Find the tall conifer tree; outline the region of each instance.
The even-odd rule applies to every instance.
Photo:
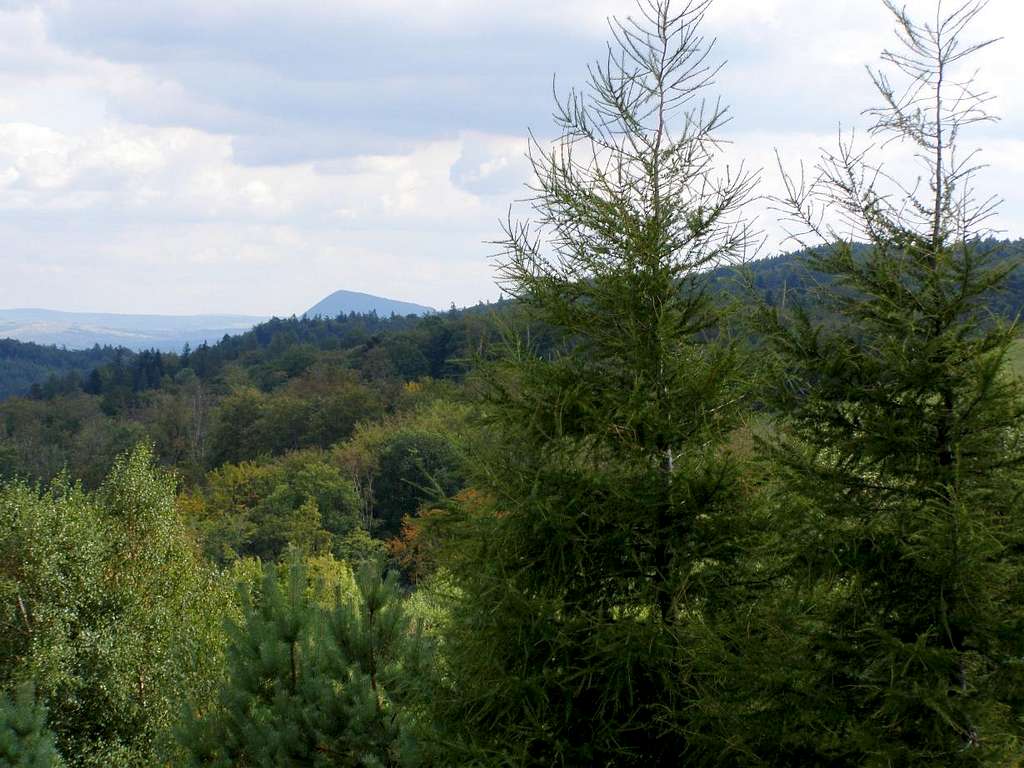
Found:
[[[741,258],[748,233],[737,213],[756,182],[752,175],[719,162],[719,135],[727,110],[702,96],[720,69],[699,29],[710,1],[692,0],[673,9],[669,0],[641,0],[636,17],[611,23],[613,39],[606,58],[591,67],[588,87],[560,101],[555,115],[562,137],[552,145],[532,142],[534,222],[509,221],[499,260],[500,284],[541,322],[561,332],[564,342],[558,355],[538,356],[524,343],[483,375],[486,444],[478,451],[473,490],[449,519],[456,533],[448,561],[463,592],[446,643],[453,688],[438,698],[453,744],[468,749],[482,765],[674,765],[688,747],[686,713],[691,698],[692,633],[728,592],[722,573],[734,553],[740,493],[734,465],[722,448],[743,402],[738,350],[719,333],[720,312],[705,291],[705,270]]]
[[[811,184],[789,177],[783,206],[811,246],[808,267],[826,276],[817,297],[834,311],[834,322],[817,327],[800,307],[766,313],[766,327],[781,364],[769,397],[782,423],[767,443],[782,494],[780,525],[789,512],[792,572],[801,602],[787,643],[796,666],[775,674],[776,684],[755,701],[769,717],[755,737],[757,751],[769,764],[852,766],[1009,765],[1021,755],[1024,634],[1022,522],[1024,395],[1004,363],[1018,328],[994,320],[985,305],[1014,265],[991,264],[984,240],[995,201],[975,196],[971,185],[979,162],[959,145],[968,126],[989,120],[984,92],[962,73],[967,59],[989,43],[966,43],[966,31],[985,3],[971,1],[922,25],[889,1],[901,47],[882,56],[889,71],[871,72],[883,103],[872,115],[873,134],[890,146],[912,151],[923,166],[920,180],[903,180],[846,140],[824,157]]]

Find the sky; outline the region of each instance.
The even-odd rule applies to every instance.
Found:
[[[527,192],[526,135],[553,136],[552,91],[583,83],[587,63],[604,54],[608,16],[634,12],[630,0],[0,0],[0,306],[135,313],[288,315],[302,312],[335,289],[361,291],[443,308],[497,298],[492,260],[503,217]],[[775,150],[792,169],[835,144],[839,128],[863,127],[862,109],[878,104],[864,67],[893,42],[891,17],[876,0],[717,0],[704,24],[726,66],[711,93],[730,105],[729,156],[763,170],[762,194],[778,189]],[[1005,198],[996,226],[1010,237],[1024,236],[1024,91],[1016,81],[1024,35],[1024,2],[991,0],[971,36],[1005,38],[974,59],[1000,122],[975,127],[963,143],[984,146],[981,190]],[[771,216],[754,204],[766,234],[765,254],[787,249]],[[934,14],[934,0],[907,0],[909,11]]]

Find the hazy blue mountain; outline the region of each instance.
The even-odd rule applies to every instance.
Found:
[[[184,316],[65,312],[45,309],[28,308],[24,309],[0,309],[0,338],[66,348],[72,350],[89,349],[96,345],[122,347],[137,351],[152,349],[163,351],[179,351],[187,343],[194,347],[206,342],[212,344],[224,337],[243,333],[269,318],[238,315],[204,315]],[[435,310],[426,306],[355,292],[340,290],[327,297],[305,313],[309,317],[335,317],[340,314],[376,312],[379,317],[433,314]]]
[[[304,313],[309,318],[318,316],[329,318],[336,317],[340,314],[348,314],[352,312],[359,314],[367,314],[374,312],[381,317],[388,317],[393,314],[402,316],[434,314],[436,310],[429,307],[408,302],[398,301],[358,292],[340,290],[331,294]]]
[[[215,343],[224,336],[243,333],[267,318],[235,315],[206,315],[188,316],[132,315],[97,313],[78,313],[39,309],[0,309],[0,337],[44,345],[53,345],[76,349],[88,349],[96,345],[119,346],[134,350],[155,349],[162,351],[179,351],[187,343],[194,347],[204,342]]]

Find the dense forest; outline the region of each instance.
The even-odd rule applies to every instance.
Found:
[[[743,211],[759,191],[755,172],[718,173],[719,136],[729,114],[703,94],[717,70],[699,28],[711,0],[639,0],[637,18],[612,22],[612,55],[591,67],[589,87],[556,103],[559,142],[531,149],[533,219],[507,222],[496,264],[500,303],[423,317],[357,315],[272,320],[215,344],[169,353],[98,349],[80,353],[2,342],[5,397],[0,404],[0,767],[238,766],[1015,766],[1024,750],[1024,383],[1016,367],[1024,242],[996,240],[985,226],[991,211],[970,195],[973,168],[951,160],[962,130],[985,117],[982,91],[944,75],[979,48],[964,37],[983,4],[969,4],[922,26],[892,5],[902,47],[882,58],[910,81],[905,90],[877,72],[876,135],[899,139],[931,161],[927,185],[881,188],[866,158],[846,145],[822,158],[812,184],[787,178],[775,208],[804,235],[799,252],[744,264],[753,237]],[[844,236],[826,223],[837,209]]]
[[[499,342],[505,330],[526,321],[507,301],[494,305],[424,318],[365,315],[272,320],[245,334],[177,354],[112,352],[112,360],[84,375],[53,376],[25,397],[12,397],[0,403],[0,476],[47,481],[64,469],[90,487],[98,486],[116,456],[141,440],[152,443],[161,462],[194,482],[221,465],[278,456],[300,449],[326,450],[350,437],[359,422],[375,422],[439,397],[457,397],[468,371],[490,346]],[[550,345],[544,333],[533,331],[534,342]]]
[[[107,347],[82,352],[0,339],[0,400],[16,395],[44,399],[80,391],[99,395],[106,381],[138,391],[162,388],[186,367],[207,380],[218,378],[230,363],[252,369],[264,389],[280,383],[317,356],[330,352],[344,353],[345,365],[375,377],[395,377],[409,380],[424,376],[437,379],[459,377],[482,341],[501,338],[501,328],[511,322],[523,326],[524,320],[515,310],[516,301],[501,301],[428,317],[350,313],[331,318],[314,315],[270,320],[243,334],[176,355],[152,351],[140,353]],[[707,288],[724,302],[755,300],[777,305],[785,294],[802,297],[821,314],[828,309],[816,301],[811,287],[830,278],[807,268],[805,250],[749,260],[741,266],[723,265],[710,269]],[[1014,272],[986,302],[995,315],[1013,321],[1024,308],[1024,277]],[[983,245],[996,262],[1013,262],[1024,253],[1024,241],[987,239]],[[254,370],[263,365],[278,369],[271,376]],[[282,358],[286,347],[293,358],[291,363],[270,358]]]
[[[0,338],[0,400],[15,395],[27,395],[33,385],[41,384],[51,379],[83,378],[96,368],[112,361],[119,350],[109,347],[94,347],[88,350],[70,350]]]

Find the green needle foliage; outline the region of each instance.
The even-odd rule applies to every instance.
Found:
[[[882,57],[897,70],[896,80],[881,72],[872,74],[885,104],[873,114],[875,135],[915,150],[928,183],[902,185],[847,141],[820,162],[818,178],[808,185],[788,178],[785,207],[820,246],[809,258],[808,267],[832,278],[819,291],[838,319],[828,327],[815,326],[799,306],[787,312],[765,311],[765,327],[781,364],[769,400],[781,417],[780,429],[766,443],[780,490],[780,521],[788,526],[795,599],[791,630],[776,658],[792,662],[764,695],[757,751],[770,764],[877,766],[1015,765],[1024,747],[1024,546],[1023,529],[1024,392],[1006,368],[1007,350],[1018,329],[995,321],[985,307],[1014,265],[990,266],[983,239],[994,201],[976,199],[970,184],[978,163],[958,146],[964,128],[987,119],[985,94],[958,73],[965,59],[988,43],[965,44],[963,34],[985,3],[971,2],[921,25],[889,2],[903,47]]]
[[[504,288],[565,340],[558,355],[542,356],[521,345],[483,374],[485,425],[470,495],[438,524],[449,526],[454,543],[447,562],[462,592],[446,642],[452,689],[437,696],[457,763],[521,765],[673,765],[688,747],[688,710],[693,702],[692,664],[703,625],[736,591],[726,572],[737,554],[744,503],[735,463],[722,448],[744,401],[739,351],[718,333],[721,314],[705,292],[705,269],[740,258],[748,235],[737,213],[756,182],[750,174],[719,168],[717,135],[727,119],[724,107],[701,99],[719,69],[698,29],[710,3],[690,1],[675,11],[667,0],[642,1],[636,18],[613,22],[607,59],[591,67],[589,88],[560,102],[555,116],[563,135],[552,147],[533,142],[535,222],[509,222],[498,271]]]
[[[425,665],[424,645],[404,611],[395,572],[383,578],[378,566],[365,565],[355,579],[356,595],[344,594],[339,588],[329,609],[318,604],[305,564],[296,558],[281,577],[274,566],[267,567],[259,590],[243,593],[243,622],[229,625],[228,677],[221,691],[219,707],[186,725],[182,742],[190,749],[193,766],[361,766],[368,768],[421,765],[410,719],[401,707]]]
[[[16,689],[13,700],[5,695],[0,695],[0,768],[61,768],[64,764],[56,748],[53,735],[46,726],[46,709],[36,698],[34,688],[31,684],[23,684]]]

